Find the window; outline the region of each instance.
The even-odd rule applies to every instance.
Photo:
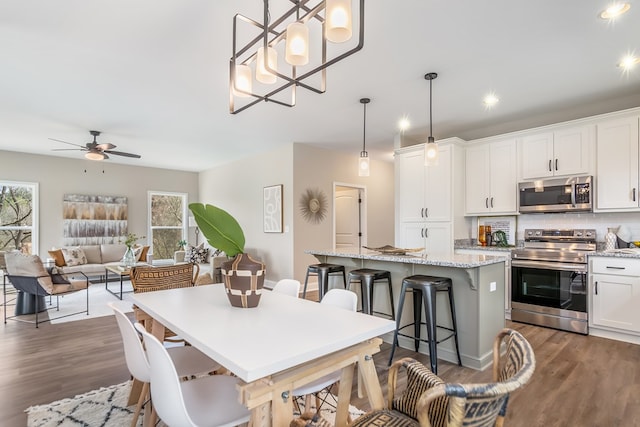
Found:
[[[29,254],[38,254],[38,183],[27,183],[0,181],[0,251],[11,251],[16,249]]]
[[[183,193],[149,192],[149,224],[151,240],[151,249],[154,259],[173,259],[174,253],[179,247],[179,241],[183,240],[187,240],[187,194]]]

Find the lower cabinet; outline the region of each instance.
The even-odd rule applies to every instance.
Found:
[[[592,257],[590,264],[591,311],[589,315],[590,327],[610,329],[627,333],[640,334],[640,260],[634,259],[599,257]]]
[[[400,234],[397,246],[404,248],[425,248],[424,253],[428,255],[443,254],[450,254],[453,250],[453,239],[451,222],[404,222],[400,224]]]

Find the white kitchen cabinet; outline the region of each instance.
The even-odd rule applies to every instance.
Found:
[[[513,214],[517,213],[517,193],[516,144],[515,140],[493,142],[484,144],[472,145],[466,148],[465,156],[466,160],[465,215],[484,215]]]
[[[608,211],[612,210],[623,211],[636,210],[640,207],[639,180],[639,147],[638,124],[639,120],[637,116],[603,121],[597,124],[597,138],[596,149],[597,161],[596,184],[596,211]]]
[[[403,222],[400,228],[400,240],[403,242],[401,247],[408,248],[424,248],[424,253],[431,255],[441,254],[444,255],[452,253],[453,249],[453,238],[451,222]]]
[[[589,317],[590,327],[610,329],[627,333],[640,334],[640,274],[640,259],[601,257],[592,257],[590,263],[590,277],[591,309]]]
[[[592,127],[583,126],[573,128],[561,129],[551,132],[527,136],[520,139],[519,150],[522,180],[530,180],[556,176],[591,174],[591,163],[593,148],[591,140]]]
[[[454,138],[438,142],[439,152],[438,166],[424,166],[424,143],[396,150],[395,166],[396,214],[395,246],[406,248],[425,248],[426,254],[441,253],[452,253],[454,236],[455,224],[463,224],[464,186],[464,154],[460,139]],[[460,233],[468,234],[460,226]]]
[[[399,191],[404,192],[399,199],[399,217],[401,222],[410,221],[451,221],[451,196],[452,180],[451,155],[452,147],[439,144],[439,156],[438,165],[426,167],[424,155],[424,143],[398,155],[396,159],[398,171],[398,178],[403,184]]]

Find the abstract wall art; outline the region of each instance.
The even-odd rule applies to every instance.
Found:
[[[63,246],[118,243],[127,233],[127,220],[128,216],[127,203],[127,196],[108,196],[66,194],[63,197]]]

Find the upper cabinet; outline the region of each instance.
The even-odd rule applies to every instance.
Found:
[[[610,211],[614,210],[621,211],[638,210],[640,197],[638,193],[640,184],[639,165],[639,116],[634,116],[604,121],[597,124],[597,147],[596,151],[597,159],[596,188],[596,211]]]
[[[562,129],[551,132],[527,136],[520,139],[519,151],[522,180],[530,180],[556,176],[562,176],[590,174],[593,145],[591,136],[593,127],[587,126],[572,128]]]
[[[484,215],[515,214],[517,210],[517,190],[516,145],[515,140],[504,140],[484,144],[470,145],[466,148],[465,156],[466,160],[465,215]]]
[[[400,222],[433,221],[451,221],[451,200],[452,179],[451,156],[452,147],[439,145],[439,158],[437,166],[425,167],[424,148],[423,143],[397,155],[396,160],[397,176],[402,185],[398,187],[400,192],[399,203],[399,218]]]

